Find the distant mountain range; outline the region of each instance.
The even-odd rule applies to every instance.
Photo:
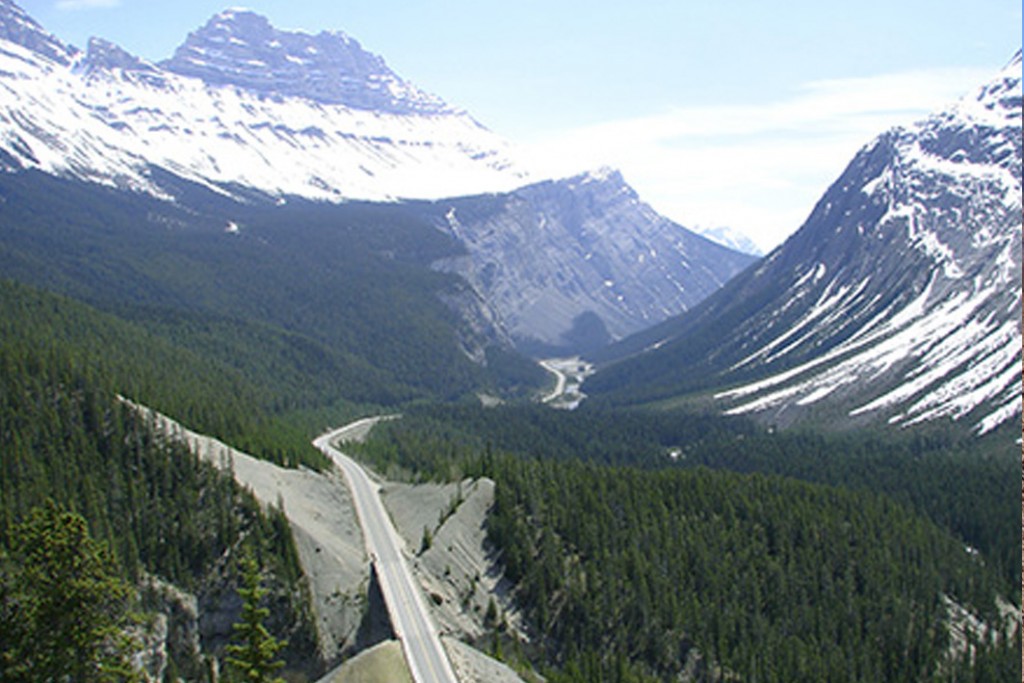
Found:
[[[226,10],[189,35],[170,59],[150,64],[105,41],[92,39],[84,52],[60,42],[10,0],[0,0],[0,163],[22,199],[46,192],[32,172],[111,190],[112,194],[84,190],[92,212],[124,222],[124,200],[137,211],[149,201],[177,203],[176,219],[208,230],[213,219],[243,233],[260,207],[298,204],[296,211],[266,212],[267,217],[309,216],[316,201],[317,240],[330,239],[331,225],[358,221],[359,250],[397,219],[417,267],[456,277],[434,291],[451,345],[479,366],[493,346],[540,355],[587,353],[607,366],[586,387],[599,400],[630,403],[700,397],[731,413],[753,414],[782,425],[802,419],[827,419],[849,424],[880,420],[903,425],[939,418],[966,418],[983,432],[1020,413],[1021,151],[1020,56],[977,94],[911,128],[889,131],[861,150],[797,233],[754,268],[755,257],[723,246],[660,216],[641,200],[618,172],[606,169],[559,180],[537,180],[517,157],[515,147],[454,106],[406,81],[341,31],[312,35],[275,29],[265,18],[245,10]],[[39,282],[86,283],[24,241],[7,244],[6,261]],[[189,249],[189,229],[160,242],[164,250]],[[390,250],[374,251],[374,278],[386,272]],[[182,291],[150,293],[195,308]],[[349,205],[362,200],[387,203],[387,211]],[[55,253],[74,253],[73,231]],[[162,280],[179,288],[187,279],[178,273]],[[48,210],[45,229],[51,232],[60,218]],[[339,250],[356,233],[338,230]],[[168,212],[149,208],[145,223]],[[302,286],[316,292],[317,280],[306,276]],[[399,343],[386,356],[394,360],[404,354]],[[6,240],[30,238],[21,230]],[[303,245],[289,239],[289,254]],[[232,274],[246,281],[242,264]]]
[[[941,418],[964,419],[982,433],[1021,415],[1021,248],[1021,56],[1019,51],[1009,65],[976,93],[912,127],[892,129],[863,148],[818,203],[804,226],[757,267],[742,274],[691,312],[626,341],[603,355],[604,360],[634,356],[607,368],[586,384],[585,391],[617,402],[645,402],[700,396],[732,414],[752,414],[780,425],[807,418],[852,425],[871,419],[904,426]]]
[[[441,207],[423,203],[424,219],[461,241],[468,257],[442,260],[435,267],[462,275],[493,310],[490,336],[514,341],[532,352],[575,353],[620,338],[689,308],[754,260],[716,245],[652,212],[616,172],[530,185],[531,175],[511,144],[479,124],[471,116],[402,79],[354,39],[338,31],[314,35],[277,30],[263,17],[245,10],[226,10],[189,35],[171,58],[154,65],[104,40],[92,39],[85,52],[63,44],[9,0],[0,0],[0,151],[0,168],[11,173],[32,170],[182,202],[195,195],[178,193],[183,179],[240,201],[288,202],[292,197],[339,203],[361,200],[396,202],[473,196]]]
[[[721,226],[706,228],[694,225],[693,230],[711,240],[737,251],[759,257],[764,255],[764,251],[748,237],[744,234],[727,226]]]

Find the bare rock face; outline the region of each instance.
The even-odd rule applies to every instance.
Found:
[[[115,70],[138,72],[149,72],[154,73],[158,71],[157,67],[130,53],[115,44],[105,40],[93,37],[89,41],[83,65],[84,71]]]
[[[440,202],[447,210],[441,227],[465,245],[468,254],[438,262],[434,267],[463,276],[498,313],[505,328],[523,350],[537,352],[579,352],[625,336],[677,314],[698,303],[754,261],[754,257],[728,249],[669,221],[644,204],[616,171],[604,170],[563,180],[538,183],[507,193]]]

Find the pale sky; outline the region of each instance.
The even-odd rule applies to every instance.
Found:
[[[382,57],[400,76],[470,112],[479,122],[523,147],[543,175],[566,175],[603,165],[616,167],[653,208],[688,227],[729,226],[768,250],[798,228],[820,196],[861,146],[894,125],[905,125],[973,90],[1003,67],[1021,45],[1022,12],[1020,0],[786,0],[632,0],[618,3],[599,0],[234,0],[21,0],[20,4],[49,31],[80,48],[95,34],[155,62],[170,56],[188,33],[231,4],[242,4],[262,14],[281,29],[342,30]]]

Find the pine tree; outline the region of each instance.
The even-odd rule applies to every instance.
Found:
[[[268,591],[261,586],[259,565],[251,555],[246,555],[241,559],[242,585],[237,591],[243,601],[241,621],[233,625],[238,644],[232,644],[227,647],[229,665],[235,669],[246,683],[283,683],[283,679],[273,675],[283,666],[283,662],[275,660],[276,655],[287,643],[272,636],[262,622],[269,614],[269,609],[260,606],[261,601]]]
[[[1,558],[2,609],[0,613],[0,664],[3,668],[2,679],[13,681],[78,681],[83,683],[134,680],[135,676],[128,661],[133,642],[124,634],[130,620],[127,603],[132,591],[129,586],[119,579],[106,547],[90,537],[85,520],[80,515],[62,510],[50,500],[44,507],[33,509],[27,521],[15,528],[11,557]]]
[[[486,610],[484,624],[488,627],[494,627],[498,621],[498,612],[496,604],[492,596],[489,600]]]
[[[420,552],[421,555],[431,548],[433,542],[433,538],[432,534],[430,530],[427,526],[423,526],[423,533],[421,541]]]

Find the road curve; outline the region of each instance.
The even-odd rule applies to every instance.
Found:
[[[567,381],[566,373],[559,368],[554,360],[542,360],[538,362],[545,370],[556,376],[556,385],[552,391],[541,399],[541,403],[550,403],[561,397],[565,392]]]
[[[363,529],[366,549],[373,563],[394,630],[401,642],[409,668],[416,683],[459,683],[441,642],[438,632],[429,616],[421,592],[415,584],[402,553],[403,543],[393,526],[380,498],[378,486],[374,484],[360,465],[332,445],[337,440],[360,438],[381,418],[366,418],[322,435],[313,441],[313,445],[330,458],[342,471],[352,492],[358,518]]]

